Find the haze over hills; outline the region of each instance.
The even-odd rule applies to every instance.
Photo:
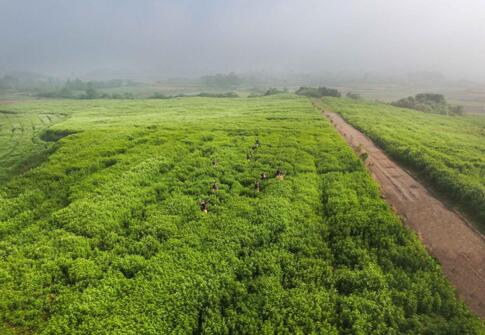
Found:
[[[97,69],[109,69],[119,76],[118,69],[127,69],[125,75],[152,77],[188,76],[195,77],[210,73],[227,73],[233,71],[239,73],[263,72],[272,73],[373,73],[380,76],[401,73],[430,71],[443,73],[448,79],[484,80],[485,76],[483,32],[485,28],[485,11],[481,0],[454,1],[450,0],[414,1],[403,2],[378,0],[337,2],[312,0],[302,1],[289,0],[233,1],[212,0],[201,2],[192,0],[174,1],[97,1],[67,2],[56,0],[36,1],[21,0],[0,2],[0,71],[29,70],[56,76],[79,76]]]

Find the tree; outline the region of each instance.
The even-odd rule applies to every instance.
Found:
[[[297,95],[301,95],[311,97],[320,98],[324,96],[337,97],[341,97],[341,93],[336,89],[328,88],[323,86],[323,87],[314,88],[310,87],[301,87],[295,92]]]
[[[96,99],[99,95],[98,91],[93,87],[89,87],[86,89],[85,98],[88,99]]]
[[[362,98],[359,94],[350,92],[347,92],[346,97],[350,99],[359,100],[363,99]]]

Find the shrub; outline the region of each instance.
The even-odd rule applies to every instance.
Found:
[[[413,109],[424,112],[440,114],[453,115],[463,115],[463,106],[456,106],[448,104],[444,96],[440,94],[428,93],[420,93],[414,97],[410,96],[391,103],[391,105],[404,108]]]
[[[361,100],[362,98],[359,94],[350,92],[347,92],[346,95],[347,98],[355,100]]]
[[[282,90],[275,88],[269,88],[264,94],[264,96],[269,96],[279,94],[287,93],[289,91],[286,88]]]
[[[298,95],[308,96],[309,97],[320,98],[325,96],[334,97],[341,97],[341,93],[336,89],[334,89],[323,87],[314,88],[310,87],[300,87],[295,93]]]

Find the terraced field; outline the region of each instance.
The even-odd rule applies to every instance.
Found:
[[[16,171],[24,171],[33,165],[37,164],[48,151],[52,144],[40,140],[39,137],[41,131],[65,118],[68,115],[64,113],[55,113],[47,111],[17,110],[16,106],[12,105],[4,105],[0,104],[0,181],[4,181]]]
[[[41,165],[11,179],[0,188],[0,334],[422,334],[484,334],[483,323],[460,302],[436,262],[382,200],[378,189],[360,160],[308,100],[287,94],[261,98],[237,99],[188,98],[154,101],[55,101],[15,106],[15,111],[29,113],[48,111],[53,114],[66,113],[71,117],[51,127],[46,138],[57,139],[57,149]]]

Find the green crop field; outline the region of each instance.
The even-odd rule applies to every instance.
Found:
[[[360,160],[309,101],[289,94],[261,98],[241,99],[191,98],[160,100],[39,101],[19,103],[8,107],[17,114],[0,114],[2,121],[1,153],[29,152],[34,132],[32,124],[47,124],[46,115],[67,117],[41,133],[53,148],[38,166],[9,179],[0,186],[0,334],[392,334],[484,334],[483,324],[460,302],[435,261],[388,207]],[[473,123],[455,119],[473,129]],[[11,131],[23,127],[25,132]]]
[[[431,183],[435,189],[460,206],[473,218],[479,223],[479,228],[485,229],[485,117],[477,116],[453,117],[419,112],[407,109],[403,109],[379,103],[359,102],[343,99],[326,98],[324,102],[326,107],[339,113],[350,123],[364,132],[394,158],[405,164],[423,178]]]
[[[41,141],[39,136],[43,130],[55,123],[65,118],[66,114],[62,112],[54,112],[33,107],[33,109],[19,110],[13,105],[0,105],[0,182],[4,181],[11,175],[14,170],[19,171],[24,171],[37,162],[43,156],[47,153],[52,146],[52,143]]]

